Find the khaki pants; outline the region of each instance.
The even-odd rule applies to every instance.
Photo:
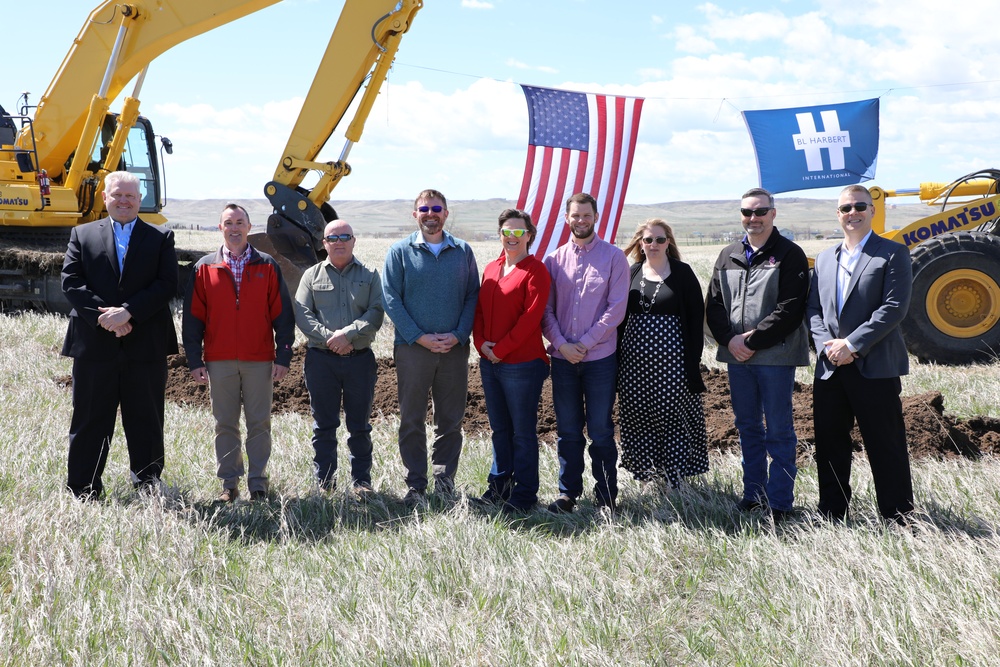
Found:
[[[428,484],[427,443],[425,426],[429,393],[432,397],[435,428],[431,456],[436,492],[452,492],[463,443],[461,427],[466,407],[470,345],[456,345],[446,354],[433,353],[417,344],[394,346],[394,360],[396,365],[400,422],[398,443],[403,464],[407,471],[406,483],[409,488],[425,491]]]
[[[215,420],[215,445],[218,468],[217,475],[223,481],[223,488],[237,488],[244,471],[239,423],[240,409],[242,405],[246,427],[246,449],[249,471],[247,482],[248,491],[268,491],[268,478],[265,471],[271,451],[272,363],[227,360],[207,362],[212,409]]]

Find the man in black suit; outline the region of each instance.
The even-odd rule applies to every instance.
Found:
[[[178,270],[172,231],[146,223],[137,218],[141,199],[138,177],[127,172],[113,172],[106,177],[103,198],[110,217],[75,227],[71,233],[62,271],[62,288],[72,308],[62,354],[73,358],[72,384],[73,414],[70,426],[67,487],[80,499],[98,499],[103,491],[102,478],[120,405],[133,482],[136,487],[155,488],[164,465],[164,397],[167,377],[166,356],[177,352],[177,340],[169,302],[177,294]]]
[[[821,253],[816,260],[806,314],[817,353],[813,398],[820,513],[833,520],[845,519],[851,495],[850,476],[852,457],[851,431],[856,418],[872,471],[879,513],[886,519],[904,523],[913,509],[913,491],[900,394],[901,376],[908,373],[908,356],[899,326],[908,311],[912,288],[912,270],[908,247],[872,233],[872,200],[867,189],[857,184],[843,189],[838,202],[838,217],[845,234],[844,242]]]

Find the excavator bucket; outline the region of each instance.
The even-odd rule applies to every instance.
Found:
[[[270,255],[278,262],[291,297],[293,298],[303,271],[320,261],[314,248],[311,235],[289,222],[280,215],[272,214],[268,220],[266,233],[251,234],[248,239],[253,248]]]

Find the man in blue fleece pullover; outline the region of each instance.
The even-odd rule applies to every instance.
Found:
[[[421,501],[428,485],[426,430],[428,392],[433,400],[435,433],[431,456],[436,493],[450,496],[454,491],[454,479],[462,447],[461,427],[467,399],[469,344],[480,283],[478,270],[472,248],[443,230],[448,214],[446,198],[437,190],[423,190],[415,200],[413,215],[419,227],[410,236],[394,244],[387,253],[383,273],[384,308],[395,326],[394,359],[396,367],[400,421],[398,441],[408,488],[405,500],[412,504]]]

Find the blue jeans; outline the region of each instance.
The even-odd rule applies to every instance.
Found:
[[[352,482],[371,484],[372,448],[370,417],[377,375],[377,362],[370,348],[351,356],[342,356],[316,348],[308,347],[304,365],[306,385],[309,393],[311,410],[314,421],[312,444],[315,452],[314,467],[318,481],[325,489],[335,486],[335,475],[337,468],[337,430],[340,424],[340,414],[342,405],[348,434],[347,444],[350,454]]]
[[[795,367],[745,364],[728,364],[728,371],[732,405],[741,445],[744,487],[743,500],[765,502],[774,510],[792,510],[794,481],[797,473],[796,460],[797,439],[794,430],[792,403]],[[767,460],[769,455],[771,459],[769,470]]]
[[[618,495],[617,474],[618,452],[614,437],[612,414],[616,390],[617,360],[615,354],[602,359],[573,364],[563,359],[552,357],[552,392],[554,409],[556,414],[558,439],[557,448],[560,463],[559,482],[560,492],[576,499],[583,493],[584,452],[587,443],[582,432],[585,423],[591,442],[589,450],[595,483],[594,492],[599,501],[612,502]]]
[[[542,358],[515,364],[499,363],[495,364],[485,359],[480,359],[480,370],[487,411],[492,431],[493,463],[488,479],[488,489],[485,496],[496,501],[505,501],[519,509],[528,509],[536,503],[539,484],[539,447],[537,435],[537,416],[542,386],[548,374],[548,365]]]

